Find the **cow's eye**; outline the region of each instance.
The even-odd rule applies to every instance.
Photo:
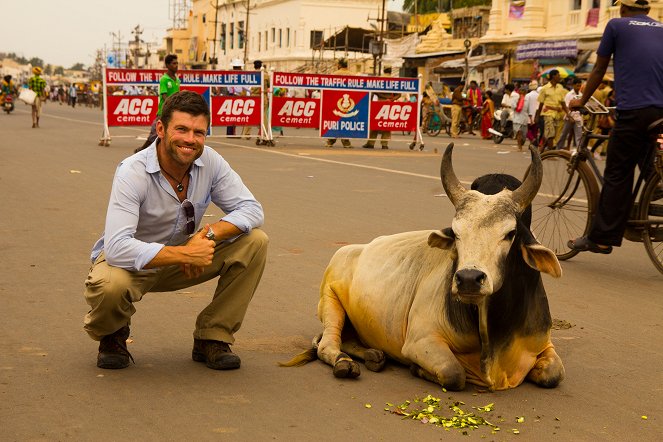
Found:
[[[451,227],[449,227],[442,230],[444,234],[450,238],[455,239],[457,239],[457,235],[456,234]]]
[[[506,234],[504,239],[507,241],[512,241],[515,236],[516,232],[516,230],[514,229]]]

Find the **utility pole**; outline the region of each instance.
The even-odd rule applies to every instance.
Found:
[[[139,64],[138,62],[139,60],[141,40],[140,37],[142,35],[143,31],[144,30],[140,29],[140,25],[137,25],[132,32],[135,35],[134,40],[134,68],[139,68]]]
[[[247,68],[248,59],[248,55],[249,39],[248,38],[250,10],[250,0],[246,0],[246,15],[244,33],[244,58],[243,62],[246,70]]]
[[[121,67],[120,59],[121,45],[121,33],[118,29],[117,35],[114,31],[109,34],[113,37],[112,50],[115,54],[115,67]],[[116,38],[117,40],[117,47],[116,44]]]
[[[379,45],[379,50],[378,55],[379,59],[378,64],[378,70],[377,75],[381,75],[382,71],[382,60],[384,53],[384,29],[386,18],[385,19],[386,13],[386,0],[382,0],[382,6],[380,22]]]
[[[215,5],[215,9],[214,30],[213,49],[212,53],[211,66],[214,71],[216,69],[217,61],[216,53],[217,43],[218,39],[217,38],[218,27],[217,29],[218,21],[218,0],[216,0]]]

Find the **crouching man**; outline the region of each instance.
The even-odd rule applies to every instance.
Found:
[[[134,306],[146,293],[173,291],[196,285],[218,277],[218,283],[211,302],[198,316],[195,326],[192,357],[195,361],[204,362],[212,369],[239,369],[240,359],[230,348],[261,278],[265,263],[268,238],[259,228],[265,220],[262,207],[239,177],[219,153],[204,144],[210,119],[208,105],[200,95],[189,91],[173,94],[164,102],[161,119],[157,124],[158,138],[147,148],[122,161],[115,172],[103,234],[93,247],[91,258],[93,263],[86,281],[84,297],[91,308],[84,319],[84,328],[93,340],[100,341],[97,367],[115,369],[126,368],[133,359],[126,346]],[[220,221],[198,228],[210,201],[226,214]]]

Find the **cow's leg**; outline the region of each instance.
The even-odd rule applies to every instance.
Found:
[[[368,370],[376,372],[381,371],[384,367],[386,360],[384,352],[377,349],[367,348],[361,344],[361,342],[355,337],[348,339],[344,338],[340,349],[353,357],[363,360],[365,365]]]
[[[552,346],[551,346],[538,355],[538,357],[534,366],[527,376],[527,380],[545,388],[552,388],[557,386],[563,379],[565,375],[565,370],[561,359],[557,354]]]
[[[323,333],[317,349],[318,358],[325,362],[333,367],[333,372],[335,377],[344,378],[357,378],[360,374],[360,370],[359,365],[346,354],[341,351],[341,335],[346,318],[346,314],[344,309],[333,289],[328,283],[322,289],[321,299],[318,308],[318,314],[323,324]]]
[[[410,368],[412,374],[422,378],[439,384],[449,390],[459,391],[465,388],[466,374],[464,369],[446,343],[441,338],[433,336],[428,337],[412,342],[406,342],[401,353],[414,364]]]

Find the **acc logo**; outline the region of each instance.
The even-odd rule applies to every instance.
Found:
[[[114,115],[144,115],[148,116],[151,114],[153,107],[153,100],[145,100],[138,98],[134,98],[130,99],[126,98],[120,100],[114,112]]]
[[[412,110],[412,106],[408,105],[386,104],[381,107],[376,116],[376,119],[381,120],[401,121],[405,121],[409,120]]]
[[[238,99],[230,100],[231,99],[223,101],[216,115],[227,115],[240,116],[244,115],[248,116],[253,114],[255,106],[255,101],[249,100],[236,100]]]
[[[299,101],[286,101],[282,107],[279,111],[277,115],[279,116],[310,117],[314,116],[316,106],[316,102],[312,101],[307,102]]]
[[[358,114],[359,110],[352,111],[355,106],[355,102],[350,98],[348,94],[343,94],[342,98],[337,101],[337,108],[332,111],[334,115],[338,116],[342,118],[350,118]]]

